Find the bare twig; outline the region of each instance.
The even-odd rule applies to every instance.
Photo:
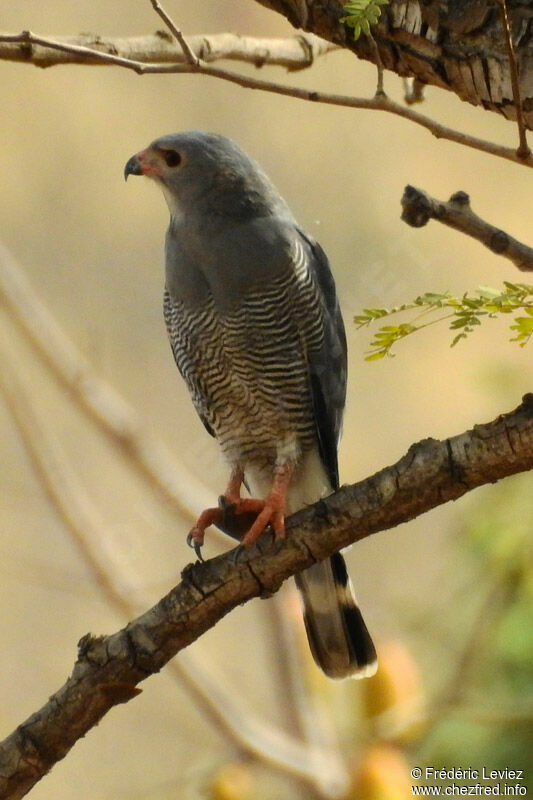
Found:
[[[382,95],[377,95],[372,98],[364,98],[326,93],[262,80],[201,63],[197,66],[185,63],[161,64],[148,64],[92,49],[41,37],[26,31],[18,35],[0,36],[0,41],[18,42],[27,46],[39,45],[53,49],[70,52],[93,59],[95,63],[107,63],[129,69],[139,74],[152,74],[165,73],[186,74],[190,73],[201,74],[236,84],[244,88],[260,90],[306,101],[343,107],[382,111],[401,117],[423,127],[436,137],[441,138],[501,158],[526,166],[533,167],[533,155],[519,156],[514,148],[510,148],[466,134],[443,125]]]
[[[126,619],[133,619],[150,601],[140,588],[141,582],[113,547],[112,538],[106,535],[107,525],[72,471],[55,437],[39,419],[29,400],[29,394],[6,354],[1,352],[0,386],[37,474],[48,496],[74,541],[82,558],[108,602]],[[180,683],[185,686],[208,719],[243,753],[256,758],[311,785],[324,797],[335,797],[346,787],[347,779],[343,765],[335,749],[315,740],[308,744],[259,719],[226,688],[220,673],[215,674],[206,662],[188,652],[166,666]]]
[[[159,2],[156,0],[150,0],[152,6],[156,12],[163,20],[178,42],[182,49],[186,62],[194,68],[198,67],[200,62],[198,58],[191,48],[187,40],[181,31]]]
[[[379,48],[375,39],[371,32],[368,32],[367,37],[370,42],[374,52],[378,76],[377,79],[376,96],[381,97],[387,96],[384,90],[384,68]]]
[[[521,159],[531,155],[531,151],[528,145],[521,96],[519,78],[518,66],[515,54],[507,10],[506,0],[497,0],[499,8],[501,21],[508,51],[511,77],[511,83],[516,114],[516,118],[519,136],[519,146],[517,150],[517,154]]]
[[[182,582],[150,610],[113,636],[81,639],[78,660],[67,683],[0,745],[0,799],[21,798],[73,745],[115,705],[129,700],[137,694],[137,684],[162,668],[172,656],[198,638],[232,609],[252,598],[272,594],[285,579],[339,549],[380,530],[388,529],[480,486],[533,467],[533,395],[526,395],[517,410],[445,441],[427,439],[411,447],[398,463],[355,485],[346,487],[288,519],[288,536],[274,544],[265,537],[236,560],[234,552],[185,568]]]
[[[414,227],[422,227],[431,219],[437,220],[478,240],[493,252],[509,259],[522,271],[533,271],[533,249],[515,239],[505,232],[486,222],[471,210],[469,197],[463,190],[453,194],[448,202],[439,201],[429,195],[424,191],[407,185],[402,198],[402,220]]]

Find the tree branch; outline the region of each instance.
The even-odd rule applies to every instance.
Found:
[[[64,64],[111,65],[118,63],[115,59],[148,64],[182,64],[187,62],[183,49],[168,31],[159,31],[152,35],[116,38],[90,34],[81,34],[77,36],[47,38],[35,36],[28,31],[18,34],[0,34],[0,60],[24,62],[43,68]],[[245,36],[229,33],[187,36],[187,42],[194,57],[206,63],[224,59],[251,63],[258,67],[265,65],[281,66],[291,70],[306,69],[318,58],[339,47],[312,34],[301,34],[288,38],[262,38]],[[54,47],[46,42],[54,42]],[[115,58],[106,59],[107,55]]]
[[[364,98],[321,92],[259,79],[202,63],[188,63],[182,51],[181,58],[171,63],[147,63],[118,55],[79,45],[69,44],[64,40],[47,38],[35,35],[29,31],[24,31],[20,34],[12,34],[0,35],[0,53],[2,43],[17,43],[25,48],[38,46],[62,53],[70,53],[83,59],[83,63],[109,64],[132,70],[138,74],[200,74],[227,81],[247,89],[255,89],[311,102],[320,103],[343,107],[383,111],[399,116],[425,128],[437,138],[442,138],[473,149],[527,166],[533,167],[533,154],[522,155],[514,148],[506,147],[453,129],[441,124],[422,114],[391,99],[386,95],[378,94],[370,98]]]
[[[0,345],[0,387],[36,474],[43,488],[104,598],[125,620],[134,618],[154,600],[139,588],[142,584],[140,576],[127,562],[109,535],[106,522],[73,471],[54,434],[39,416],[33,407],[29,385],[16,370],[8,353]],[[198,653],[189,652],[167,664],[167,670],[189,693],[192,699],[214,727],[245,757],[260,760],[302,782],[324,797],[337,796],[347,786],[348,778],[338,751],[331,742],[317,739],[316,731],[319,726],[318,715],[306,707],[306,718],[313,723],[312,732],[305,730],[305,737],[285,732],[283,728],[260,718],[250,702],[232,692],[221,674]],[[277,610],[276,629],[287,622],[279,603],[272,603],[272,609]],[[301,675],[295,674],[299,682],[298,687],[292,685],[293,690],[302,694]]]
[[[123,457],[188,521],[192,522],[212,500],[183,467],[148,431],[146,424],[118,394],[98,376],[42,303],[19,266],[0,245],[0,299],[17,326],[46,366],[84,413],[94,422],[112,445],[119,443]],[[149,604],[140,588],[139,576],[128,571],[121,555],[114,552],[104,521],[71,471],[55,437],[39,419],[23,379],[0,346],[0,385],[32,464],[50,500],[107,600],[127,619],[131,619]],[[257,717],[243,700],[232,694],[221,676],[199,655],[188,652],[166,666],[170,673],[186,687],[192,698],[207,717],[245,756],[262,760],[304,782],[309,789],[328,797],[348,780],[338,751],[331,742],[319,741],[316,733],[321,728],[318,710],[309,708],[313,698],[306,696],[305,718],[300,722],[305,741]],[[302,696],[301,676],[295,666],[288,691]],[[287,622],[277,598],[272,607],[276,617],[276,629]],[[286,637],[294,649],[294,635]],[[299,705],[304,708],[304,697]]]
[[[182,582],[151,609],[117,633],[106,637],[85,636],[80,640],[78,658],[71,676],[59,691],[0,745],[0,800],[20,799],[93,726],[115,705],[131,700],[138,693],[137,684],[162,668],[178,652],[190,644],[235,607],[255,597],[267,597],[277,590],[285,579],[351,543],[415,517],[477,487],[533,468],[533,394],[528,394],[516,410],[445,441],[427,439],[413,446],[398,463],[352,486],[348,486],[288,519],[288,537],[273,545],[267,535],[257,545],[236,555],[235,551],[185,568]]]
[[[402,220],[413,227],[424,227],[431,218],[478,240],[493,252],[510,259],[520,271],[533,271],[533,249],[517,240],[502,230],[490,224],[475,214],[470,207],[470,197],[463,191],[455,192],[448,202],[439,201],[422,190],[409,185],[405,188],[402,200]]]

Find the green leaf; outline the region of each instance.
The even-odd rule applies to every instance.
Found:
[[[374,352],[366,356],[365,357],[365,361],[373,361],[378,360],[386,356],[388,351],[384,350],[380,350],[375,352]]]
[[[457,335],[454,338],[451,343],[450,347],[455,347],[460,340],[466,338],[468,335],[464,332],[462,332]]]
[[[451,343],[452,347],[473,332],[474,328],[481,326],[484,319],[489,318],[493,319],[501,315],[513,314],[513,323],[509,328],[516,333],[510,340],[524,347],[533,336],[533,285],[518,283],[504,282],[504,287],[501,291],[492,287],[483,286],[472,292],[465,292],[462,297],[455,297],[447,293],[427,292],[417,297],[412,301],[389,309],[381,308],[366,308],[363,313],[354,317],[354,321],[358,327],[366,326],[377,320],[400,313],[415,312],[414,317],[410,321],[395,325],[383,325],[374,335],[371,345],[372,350],[365,360],[377,360],[391,354],[392,346],[409,335],[426,327],[447,320],[450,330],[457,332]],[[359,7],[363,7],[365,0],[355,0]],[[522,312],[526,316],[516,316],[517,312]]]
[[[343,5],[343,9],[347,14],[339,19],[340,21],[349,27],[353,28],[353,36],[354,40],[358,40],[362,31],[367,37],[371,35],[371,26],[377,23],[381,14],[381,6],[387,5],[390,0],[353,0]]]

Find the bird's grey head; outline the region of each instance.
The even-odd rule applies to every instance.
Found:
[[[125,179],[130,175],[144,175],[153,179],[160,184],[173,217],[208,211],[212,214],[235,217],[242,219],[273,214],[290,214],[286,205],[263,172],[233,141],[221,135],[196,131],[191,131],[163,136],[129,159],[125,167]]]

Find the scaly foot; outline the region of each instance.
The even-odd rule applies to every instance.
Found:
[[[246,498],[240,498],[240,487],[244,478],[242,470],[237,469],[233,472],[228,485],[224,494],[220,499],[220,504],[218,508],[210,508],[203,511],[187,538],[187,543],[194,548],[198,558],[202,559],[201,550],[204,540],[206,528],[213,524],[223,528],[228,511],[235,517],[242,515],[256,515],[256,518],[242,539],[241,544],[246,547],[252,545],[259,537],[268,525],[272,525],[276,539],[284,538],[285,534],[285,514],[287,498],[287,491],[293,471],[292,465],[287,464],[276,470],[271,491],[266,499]]]

